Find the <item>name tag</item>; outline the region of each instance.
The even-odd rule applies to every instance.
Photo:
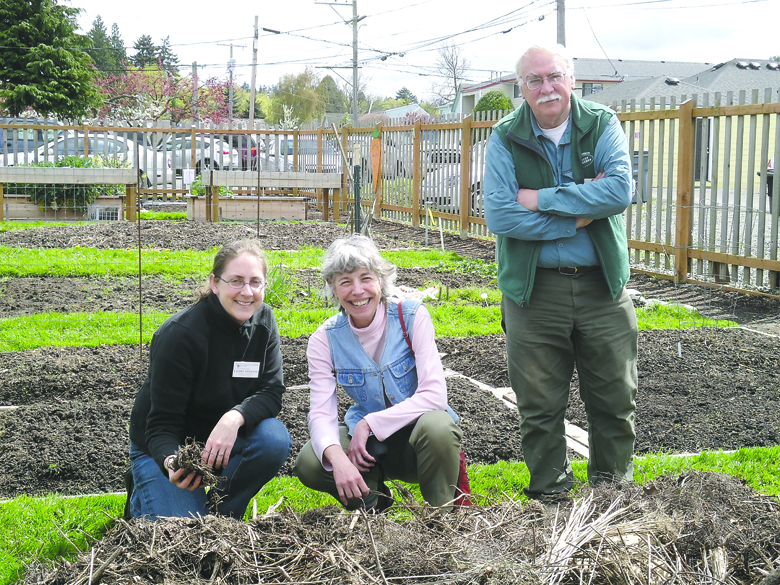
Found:
[[[234,362],[233,377],[240,378],[259,378],[260,362],[250,362],[238,361]]]

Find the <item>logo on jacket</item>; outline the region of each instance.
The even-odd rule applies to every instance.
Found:
[[[588,166],[593,164],[593,155],[589,152],[583,152],[581,155],[581,162],[583,166]]]

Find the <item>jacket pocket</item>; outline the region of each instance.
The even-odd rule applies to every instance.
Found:
[[[337,384],[344,388],[345,392],[354,400],[363,403],[367,401],[367,391],[365,383],[365,374],[360,371],[337,371],[336,376]]]
[[[417,380],[415,357],[408,356],[398,362],[391,365],[389,370],[396,382],[396,385],[406,398],[416,390]]]

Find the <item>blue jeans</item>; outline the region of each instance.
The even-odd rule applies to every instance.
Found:
[[[250,501],[270,479],[275,476],[289,455],[292,445],[289,433],[284,425],[277,418],[264,419],[248,436],[238,436],[232,450],[228,466],[222,473],[217,494],[222,498],[217,511],[221,515],[242,519]],[[185,517],[209,514],[206,491],[200,488],[193,491],[179,488],[169,481],[168,476],[163,474],[154,459],[131,442],[130,447],[130,458],[135,486],[131,499],[131,513],[134,518],[142,516],[155,520],[159,517]]]

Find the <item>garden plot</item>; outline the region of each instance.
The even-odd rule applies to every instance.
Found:
[[[174,580],[191,581],[194,574],[227,582],[248,581],[354,583],[406,582],[501,583],[549,581],[614,583],[639,582],[653,562],[654,577],[690,583],[703,573],[721,582],[758,583],[778,553],[776,539],[780,518],[776,501],[759,495],[726,475],[694,474],[656,480],[651,486],[601,487],[571,510],[509,504],[468,510],[445,519],[417,509],[419,521],[397,524],[380,517],[361,520],[327,507],[299,516],[287,511],[248,524],[220,519],[170,521],[156,538],[195,538],[164,557],[140,544],[154,540],[154,525],[121,522],[89,553],[55,571],[36,565],[27,576],[27,583],[69,582],[100,570],[103,583],[127,583],[129,578],[164,573]],[[127,426],[133,399],[146,374],[146,349],[134,345],[38,349],[0,353],[0,405],[17,407],[0,413],[0,498],[56,492],[67,495],[123,491],[122,474],[127,465]],[[778,338],[745,329],[640,331],[637,453],[688,452],[780,444],[780,406],[778,402]],[[449,402],[462,419],[463,446],[470,464],[522,460],[517,413],[484,387],[508,387],[504,335],[437,339],[445,368],[457,374],[447,377]],[[9,317],[52,311],[138,311],[138,281],[131,278],[34,278],[0,279],[0,316]],[[713,318],[729,318],[754,329],[770,331],[777,327],[777,301],[691,287],[678,287],[638,275],[629,283],[647,297],[688,303]],[[24,247],[132,247],[137,244],[137,226],[114,224],[38,229],[0,234],[0,245]],[[281,417],[293,436],[294,451],[281,473],[289,475],[296,453],[307,439],[308,392],[305,353],[307,337],[281,339],[287,390]],[[143,222],[143,245],[156,248],[207,249],[252,232],[243,226],[172,224],[168,222]],[[269,249],[294,249],[302,245],[326,246],[344,230],[332,224],[263,224],[264,245]],[[174,312],[190,303],[195,280],[173,283],[151,275],[142,281],[144,311]],[[444,290],[489,284],[482,278],[420,269],[399,270],[399,284],[420,288],[436,281]],[[375,221],[374,234],[381,248],[398,248],[422,244],[423,231]],[[488,243],[446,236],[446,248],[490,261],[494,252]],[[587,424],[574,377],[567,418],[586,430]],[[274,557],[277,573],[253,559]],[[577,549],[561,547],[571,537],[580,538]],[[338,405],[342,415],[348,404],[342,395]],[[173,540],[155,541],[161,546],[172,546]]]
[[[0,405],[20,407],[0,415],[0,452],[5,464],[0,480],[0,498],[55,492],[67,494],[122,491],[122,472],[127,464],[127,424],[133,399],[146,374],[145,351],[132,346],[106,346],[94,348],[45,348],[0,354]],[[682,452],[780,444],[780,406],[777,392],[780,355],[777,338],[742,329],[701,329],[639,332],[639,393],[637,399],[637,453],[671,451]],[[471,464],[522,459],[516,411],[469,378],[494,388],[509,387],[503,334],[437,340],[445,367],[466,377],[448,377],[449,401],[462,420],[464,449]],[[11,278],[0,281],[0,312],[4,317],[51,311],[138,311],[138,282],[133,278]],[[767,299],[701,289],[673,287],[638,274],[629,285],[670,301],[679,298],[714,317],[729,318],[756,328],[777,324],[777,302]],[[122,223],[110,225],[67,226],[0,233],[0,244],[24,247],[131,246],[136,235]],[[308,398],[305,350],[307,338],[282,339],[287,394],[280,417],[293,435],[294,450],[281,473],[289,475],[296,453],[309,437],[306,422]],[[198,224],[195,231],[190,223],[143,222],[143,245],[158,248],[175,245],[204,250],[252,232],[242,225]],[[306,245],[326,246],[345,231],[334,224],[313,222],[302,224],[263,223],[264,245],[269,249],[291,249]],[[142,284],[144,309],[171,313],[187,305],[198,282],[191,278],[175,284],[158,277],[144,277]],[[398,284],[420,288],[436,281],[443,289],[488,285],[486,278],[424,269],[400,269]],[[423,231],[384,222],[374,223],[374,235],[380,246],[397,249],[422,244]],[[493,253],[486,241],[452,239],[445,242],[462,253],[489,260]],[[588,427],[575,376],[566,419],[584,430]],[[341,412],[347,408],[346,396],[340,396]]]

